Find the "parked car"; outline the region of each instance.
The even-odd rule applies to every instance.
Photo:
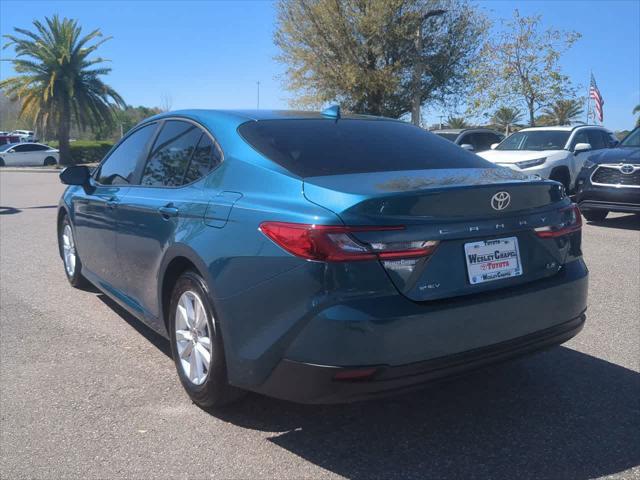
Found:
[[[619,212],[640,213],[640,127],[637,127],[625,137],[617,148],[602,151],[590,156],[585,162],[577,181],[577,200],[586,219],[592,221],[600,221],[605,219],[609,211]]]
[[[476,153],[489,150],[492,144],[501,142],[505,137],[504,135],[491,129],[481,128],[469,128],[465,129],[452,129],[432,130],[433,133],[454,143],[469,151]]]
[[[17,136],[19,137],[21,142],[34,142],[35,140],[34,132],[33,131],[25,130],[15,130],[11,132],[11,135]]]
[[[0,166],[42,166],[57,165],[59,157],[59,151],[49,146],[43,144],[26,142],[13,143],[0,146]]]
[[[299,402],[328,403],[361,399],[415,387],[427,381],[564,342],[580,330],[585,320],[588,273],[581,256],[581,216],[559,184],[500,168],[420,128],[401,121],[358,115],[341,116],[337,107],[323,113],[258,111],[248,112],[192,110],[161,114],[140,123],[112,149],[92,174],[85,166],[68,167],[59,177],[68,187],[62,196],[57,217],[60,253],[70,285],[79,286],[87,280],[154,330],[169,338],[180,381],[194,402],[202,406],[222,405],[246,389]]]
[[[17,136],[6,134],[2,132],[0,132],[0,145],[5,145],[11,143],[16,143],[20,142],[20,138]]]
[[[596,151],[613,147],[618,143],[613,133],[605,128],[597,126],[560,126],[556,127],[536,127],[523,129],[509,136],[492,150],[481,153],[482,157],[499,165],[519,171],[535,174],[557,181],[563,184],[567,192],[573,192],[577,176],[587,158]]]

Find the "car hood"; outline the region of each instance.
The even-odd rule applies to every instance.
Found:
[[[602,163],[640,163],[640,148],[636,147],[620,147],[618,148],[606,149],[595,154],[589,157],[589,160],[595,163],[601,164]]]
[[[563,152],[563,150],[547,150],[543,151],[517,150],[490,150],[483,152],[477,154],[485,159],[494,163],[513,163],[547,157]]]

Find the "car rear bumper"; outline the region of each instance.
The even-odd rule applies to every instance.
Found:
[[[555,276],[521,285],[463,297],[425,302],[412,302],[399,295],[376,298],[345,300],[309,313],[280,343],[271,345],[267,355],[252,358],[236,357],[234,363],[228,362],[231,384],[279,398],[306,403],[332,403],[362,399],[408,389],[429,381],[452,375],[563,342],[575,335],[581,329],[587,304],[588,271],[582,259],[578,258],[565,265]],[[376,370],[369,379],[356,381],[334,380],[335,373],[372,368]]]
[[[304,403],[338,403],[370,399],[413,390],[433,381],[462,374],[466,372],[521,356],[565,342],[580,332],[586,322],[583,314],[567,322],[514,339],[489,346],[421,362],[393,367],[382,365],[377,367],[372,375],[360,380],[336,380],[335,376],[340,373],[357,372],[358,369],[310,364],[288,360],[281,361],[267,380],[259,389],[261,393],[278,398]]]

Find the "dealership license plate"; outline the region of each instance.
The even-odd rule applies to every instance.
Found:
[[[469,280],[471,284],[476,284],[518,276],[522,274],[522,269],[517,238],[515,237],[508,237],[499,239],[479,241],[465,244],[464,246]]]

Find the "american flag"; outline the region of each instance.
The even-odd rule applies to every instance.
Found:
[[[589,93],[590,98],[594,100],[595,108],[599,121],[602,122],[603,120],[603,109],[604,101],[598,88],[593,74],[591,74],[591,77]]]

